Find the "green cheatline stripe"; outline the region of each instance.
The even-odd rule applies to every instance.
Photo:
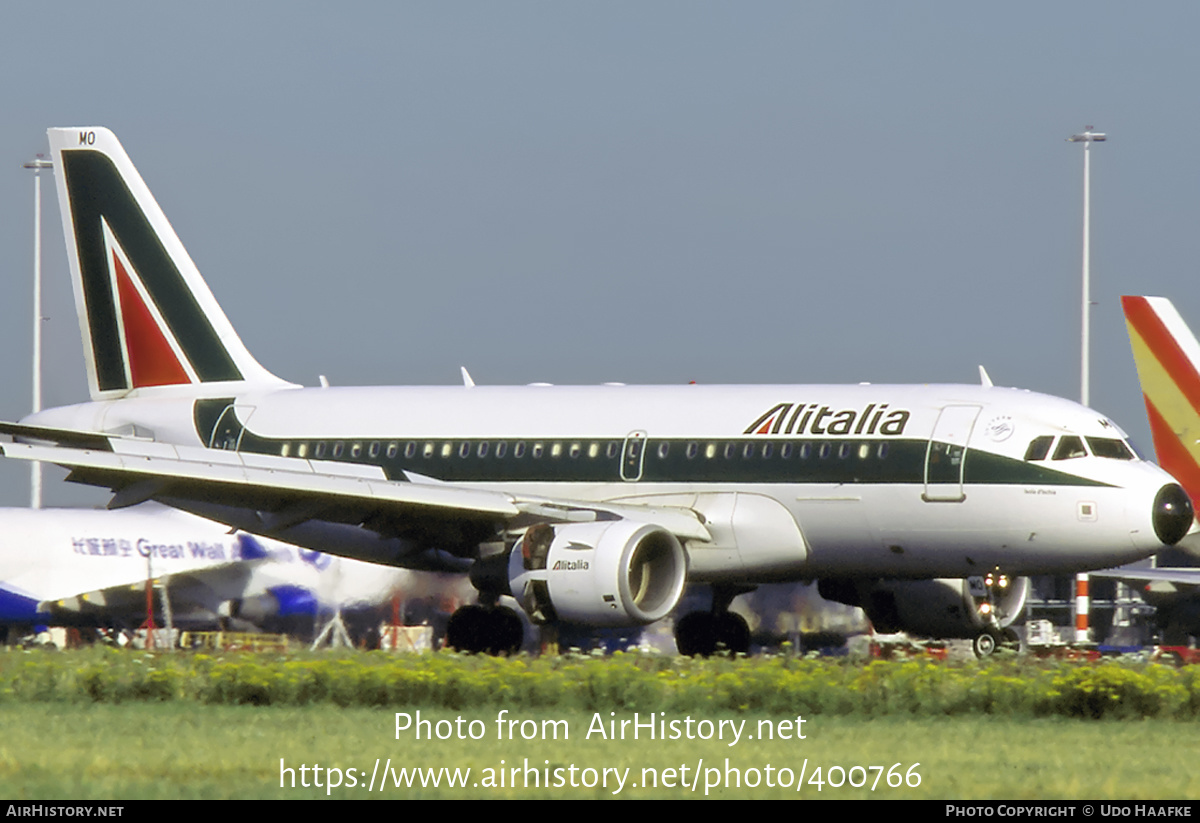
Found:
[[[327,460],[381,466],[389,478],[402,480],[406,470],[449,482],[621,482],[624,440],[591,438],[489,439],[295,440],[262,437],[232,421],[232,412],[221,417],[231,399],[198,401],[195,413],[197,429],[207,443],[218,421],[222,427],[216,443],[236,444],[239,451],[280,456],[286,444],[290,456],[298,456],[298,445],[305,444],[307,457]],[[924,485],[928,441],[913,439],[768,439],[751,437],[720,440],[646,439],[639,482],[648,483],[819,483]],[[1039,462],[1029,462],[977,450],[966,451],[963,482],[968,485],[1109,486]],[[598,446],[596,457],[588,456],[592,443]],[[626,467],[626,476],[636,476],[636,467]],[[518,444],[523,444],[523,456],[517,457]],[[713,446],[713,457],[706,457],[709,445]],[[957,481],[957,470],[951,470],[951,478]],[[433,447],[426,458],[427,443]]]

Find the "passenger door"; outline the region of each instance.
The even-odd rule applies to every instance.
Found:
[[[963,475],[967,446],[973,427],[981,409],[979,405],[951,405],[943,408],[937,420],[927,448],[925,467],[925,482],[923,498],[926,502],[962,502],[965,498]]]

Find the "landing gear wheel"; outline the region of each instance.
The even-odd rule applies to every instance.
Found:
[[[467,605],[455,611],[448,622],[446,636],[446,645],[458,651],[475,654],[484,653],[495,655],[516,653],[520,648],[524,635],[524,627],[517,613],[508,607],[489,607],[478,605]]]
[[[996,636],[992,632],[988,631],[976,636],[973,642],[973,650],[977,658],[986,658],[993,654],[998,644]]]
[[[486,648],[483,639],[486,629],[488,609],[478,605],[467,605],[456,610],[449,619],[446,631],[446,646],[461,652],[477,653]]]
[[[676,625],[675,633],[677,649],[681,655],[707,657],[723,650],[735,655],[748,653],[750,643],[750,631],[745,619],[735,613],[727,612],[716,614],[709,612],[691,612],[683,617]]]
[[[488,649],[488,653],[493,655],[514,654],[519,651],[524,639],[524,626],[520,618],[513,609],[501,606],[492,609],[491,644]]]
[[[748,624],[741,615],[729,611],[715,617],[716,641],[717,650],[723,648],[733,655],[748,653],[750,644],[750,630]]]
[[[710,656],[716,651],[716,627],[714,617],[710,612],[689,612],[675,626],[676,643],[679,654],[686,656]]]

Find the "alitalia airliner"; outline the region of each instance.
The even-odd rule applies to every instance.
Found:
[[[1074,573],[1144,558],[1179,540],[1194,524],[1190,498],[1165,471],[1135,455],[1121,429],[1104,415],[1064,399],[989,385],[862,385],[492,386],[303,388],[272,375],[249,354],[117,138],[105,128],[50,129],[49,136],[88,370],[90,401],[44,411],[1,429],[14,437],[4,454],[70,466],[70,479],[112,489],[112,508],[154,499],[247,531],[322,551],[411,568],[468,568],[481,603],[456,611],[449,630],[451,644],[466,650],[505,650],[520,643],[520,619],[498,601],[509,594],[532,620],[609,626],[647,624],[673,612],[687,581],[712,584],[712,607],[676,620],[676,640],[684,653],[747,649],[749,629],[728,607],[735,596],[765,582],[819,580],[825,596],[863,607],[877,626],[974,639],[985,652],[1024,605],[1024,575]]]

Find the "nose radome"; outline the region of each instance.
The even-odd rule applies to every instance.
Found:
[[[1174,545],[1189,531],[1194,519],[1194,511],[1192,503],[1184,489],[1179,484],[1167,484],[1162,487],[1156,496],[1153,505],[1152,519],[1155,532],[1160,541],[1166,545]]]

